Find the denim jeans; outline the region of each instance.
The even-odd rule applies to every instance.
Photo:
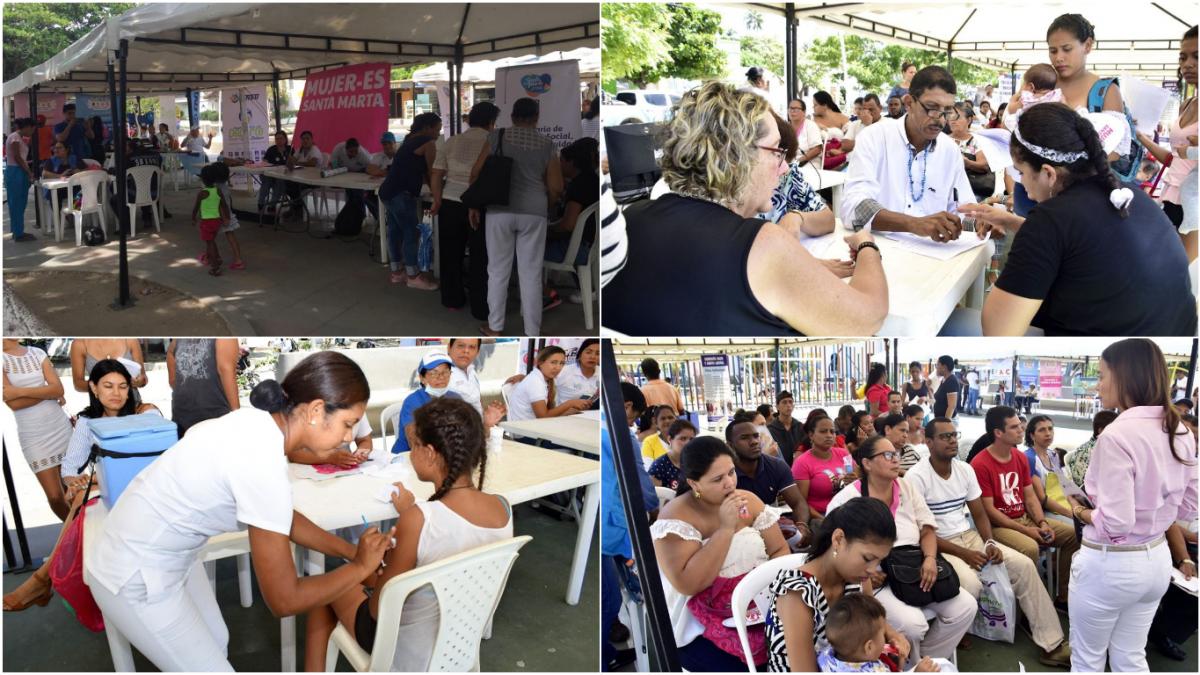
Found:
[[[4,179],[10,219],[10,228],[14,238],[22,236],[24,232],[24,220],[30,185],[29,175],[19,166],[6,164],[4,172]]]
[[[388,242],[390,263],[392,271],[398,271],[402,260],[407,273],[412,277],[419,273],[418,264],[419,227],[420,215],[418,198],[406,193],[401,192],[388,199],[387,214]]]

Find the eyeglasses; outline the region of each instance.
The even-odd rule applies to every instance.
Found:
[[[872,455],[867,459],[872,459],[878,457],[882,457],[888,461],[892,461],[896,460],[899,456],[899,452],[892,450],[888,450],[890,451],[885,451]]]
[[[921,101],[916,101],[924,111],[926,115],[934,119],[943,119],[948,122],[958,120],[962,115],[955,109],[944,110],[935,106],[931,108]]]
[[[777,160],[780,165],[786,162],[786,157],[787,151],[781,148],[772,146],[756,145],[760,149],[769,151],[777,156]]]
[[[961,439],[962,435],[961,432],[947,432],[945,433],[937,434],[936,438],[942,441],[948,442],[952,440]]]

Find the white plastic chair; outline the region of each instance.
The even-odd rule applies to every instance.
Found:
[[[428,671],[479,671],[479,645],[505,588],[508,576],[520,550],[532,537],[526,535],[482,546],[406,572],[389,580],[380,591],[376,636],[371,652],[364,651],[340,622],[331,636],[326,659],[326,672],[336,670],[338,651],[344,655],[356,671],[387,672],[392,668],[404,602],[411,592],[431,584],[438,599],[440,618]]]
[[[242,531],[221,534],[210,538],[208,542],[201,550],[200,559],[204,564],[206,574],[215,594],[216,590],[216,561],[224,558],[236,556],[240,605],[245,608],[252,607],[252,594],[250,562],[250,546],[248,532]]]
[[[68,217],[73,219],[75,229],[77,246],[82,245],[82,234],[84,218],[88,213],[98,215],[103,230],[107,237],[107,225],[102,193],[106,186],[108,177],[107,172],[91,170],[78,173],[69,177],[67,187],[67,203],[61,207],[62,216],[56,224],[56,241],[62,241],[65,222]],[[74,194],[77,187],[81,192],[81,202],[79,210],[74,208]]]
[[[739,638],[746,660],[748,672],[757,672],[749,641],[746,620],[746,615],[750,602],[773,582],[781,570],[798,568],[807,561],[807,553],[797,553],[779,557],[764,563],[745,575],[735,588],[731,597],[732,611]],[[767,607],[759,607],[765,615]]]
[[[511,383],[505,382],[501,387],[501,393],[504,404],[506,409],[509,408],[509,398],[511,390],[516,386],[516,383]]]
[[[580,282],[581,295],[585,320],[585,328],[590,331],[594,328],[593,306],[593,271],[598,272],[598,242],[594,242],[584,265],[574,265],[582,241],[588,218],[596,215],[598,210],[598,201],[584,209],[578,216],[568,244],[567,250],[562,262],[544,261],[543,268],[544,273],[552,270],[576,273]]]
[[[396,429],[396,435],[403,433],[403,429],[398,428],[398,417],[405,401],[401,400],[387,406],[380,415],[379,424],[382,433],[383,447],[390,451],[394,441],[389,442],[388,429],[389,424]]]
[[[659,502],[660,508],[676,497],[675,491],[667,487],[660,486],[656,486],[655,489]]]
[[[136,237],[137,214],[142,206],[151,205],[155,229],[161,233],[161,213],[162,206],[160,198],[152,196],[152,184],[157,182],[160,196],[163,188],[163,174],[160,168],[152,165],[130,167],[127,172],[127,179],[132,179],[135,188],[133,201],[129,203],[130,217],[131,237]]]

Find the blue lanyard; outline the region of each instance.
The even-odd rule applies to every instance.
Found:
[[[915,202],[919,202],[923,197],[926,187],[926,177],[928,158],[928,153],[930,145],[928,143],[921,153],[916,153],[923,155],[921,181],[919,189],[916,193],[913,193],[913,178],[912,169],[916,154],[910,152],[908,159],[908,184],[910,195]]]

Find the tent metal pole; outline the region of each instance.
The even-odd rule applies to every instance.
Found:
[[[443,127],[449,131],[451,136],[456,134],[455,121],[458,117],[455,113],[456,104],[455,73],[452,61],[447,61],[448,81],[448,90],[447,94],[448,102],[448,110],[443,111],[444,119]]]
[[[276,131],[281,130],[281,114],[280,91],[279,85],[280,79],[279,71],[275,70],[273,73],[272,87],[273,91],[274,103],[273,109],[274,113]]]
[[[127,135],[122,127],[121,133],[114,133],[114,143],[116,175],[116,194],[114,205],[119,224],[119,296],[113,307],[118,309],[132,306],[133,302],[130,294],[127,243],[130,221],[130,215],[127,206]],[[114,91],[116,102],[115,110],[124,118],[127,102],[127,66],[128,40],[121,40],[117,58],[120,70],[118,86]],[[109,65],[111,78],[113,66]]]
[[[797,57],[796,36],[795,3],[785,3],[785,70],[787,98],[789,102],[796,97],[796,75]]]
[[[196,112],[192,103],[193,99],[193,89],[189,87],[185,90],[187,110],[188,111],[189,129],[197,127],[197,121],[194,116]],[[110,78],[111,76],[111,67],[110,69]]]
[[[457,113],[453,125],[454,133],[462,133],[462,125],[461,121],[462,115],[461,107],[462,95],[462,71],[464,58],[461,40],[455,44],[455,54],[453,63],[455,108]]]
[[[23,561],[22,570],[27,569],[32,566],[32,559],[16,490],[7,454],[7,445],[5,442],[2,447],[2,468],[6,491],[14,521],[18,543],[20,548]],[[6,540],[7,545],[7,526],[5,526]],[[10,565],[10,571],[15,571]]]
[[[1194,338],[1193,337],[1189,363],[1185,396],[1190,399],[1194,384],[1194,377],[1197,364],[1198,350],[1200,346],[1200,339]]]
[[[780,341],[777,337],[774,342],[774,378],[775,392],[776,398],[783,391],[782,384],[781,364],[780,353]]]
[[[39,160],[42,151],[47,149],[39,149],[39,139],[40,135],[37,125],[37,96],[38,86],[34,84],[31,88],[28,96],[30,112],[30,117],[34,120],[35,130],[31,140],[34,180],[39,180],[42,172],[42,164]],[[36,189],[34,193],[35,221],[39,226],[42,222],[42,200]]]
[[[606,339],[602,344],[602,360],[601,369],[604,416],[611,454],[604,452],[601,461],[612,463],[617,479],[621,501],[648,612],[648,630],[650,647],[658,670],[664,672],[680,672],[676,645],[659,574],[646,572],[659,569],[650,536],[646,505],[642,493],[641,483],[635,463],[641,462],[640,453],[634,450],[624,413],[624,405],[612,341]],[[603,627],[606,636],[608,627]]]

